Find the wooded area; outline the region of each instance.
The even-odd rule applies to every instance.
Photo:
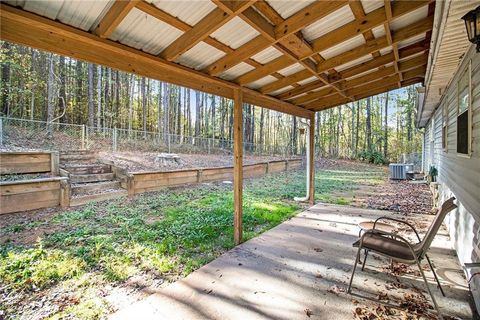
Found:
[[[2,116],[86,125],[98,128],[119,128],[182,135],[232,140],[233,116],[233,102],[228,99],[135,75],[18,45],[1,42],[1,106]],[[414,101],[415,87],[406,88],[316,113],[316,150],[319,156],[349,158],[369,158],[373,161],[381,162],[385,159],[396,161],[401,154],[415,152],[421,149],[420,136],[414,127],[415,111]],[[293,153],[302,153],[305,137],[300,134],[301,120],[296,117],[251,105],[244,104],[244,141],[248,143],[271,145],[290,145]]]

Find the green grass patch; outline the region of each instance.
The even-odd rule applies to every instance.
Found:
[[[214,259],[233,246],[233,199],[232,186],[227,184],[209,184],[140,195],[133,200],[121,199],[84,206],[75,210],[64,211],[46,222],[6,227],[1,230],[13,238],[35,226],[40,228],[45,224],[55,227],[55,232],[47,235],[38,243],[22,246],[7,243],[0,248],[0,284],[14,291],[42,290],[55,285],[72,287],[81,302],[58,312],[53,318],[57,318],[70,313],[79,318],[92,319],[104,316],[107,303],[95,297],[93,288],[122,283],[134,275],[149,272],[166,278],[184,276]],[[244,238],[247,240],[275,226],[296,214],[301,206],[293,201],[293,197],[306,195],[305,170],[289,173],[280,173],[246,181],[244,189]],[[360,172],[345,170],[316,170],[316,198],[322,201],[340,204],[348,204],[350,200],[331,195],[336,192],[351,190],[361,184],[377,184],[383,181],[384,171],[374,168],[369,171]],[[102,280],[88,282],[85,278]]]

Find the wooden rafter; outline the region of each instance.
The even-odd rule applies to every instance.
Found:
[[[103,38],[107,38],[113,33],[115,29],[135,6],[141,0],[127,0],[129,1],[121,0],[116,0],[112,5],[105,15],[101,20],[95,30],[94,33]]]
[[[311,112],[291,104],[247,88],[243,88],[233,83],[209,76],[197,71],[176,64],[144,52],[97,36],[92,34],[37,15],[2,3],[0,7],[0,34],[2,40],[17,43],[106,66],[116,69],[187,87],[232,99],[234,89],[241,88],[244,102],[301,117],[307,118],[311,117]]]
[[[395,89],[398,81],[399,81],[399,74],[394,74],[384,78],[378,79],[369,83],[358,86],[347,90],[349,96],[353,96],[357,100],[359,96],[363,95],[364,93],[381,89],[385,87],[389,87],[394,86]],[[348,102],[349,100],[344,98],[337,94],[331,94],[304,105],[308,109],[317,111],[319,109],[325,108],[326,106],[335,105]],[[418,77],[425,74],[426,66],[424,65],[411,70],[407,71],[403,73],[403,77],[405,80],[416,79],[422,79]]]
[[[329,2],[319,1],[312,4],[303,9],[284,21],[279,25],[275,27],[275,42],[277,42],[296,32],[302,28],[331,13],[347,3],[344,1],[339,1]],[[211,75],[217,75],[243,61],[248,57],[250,57],[262,51],[268,47],[274,44],[261,36],[262,42],[257,37],[243,45],[231,54],[227,55],[204,69],[205,72]],[[255,46],[250,43],[256,41]]]
[[[357,19],[338,28],[312,41],[313,54],[316,54],[357,36],[359,33],[363,33],[383,24],[387,19],[385,13],[385,9],[382,7],[371,12],[362,19]],[[292,64],[286,57],[280,57],[271,62],[266,64],[261,68],[257,70],[253,70],[235,79],[236,83],[245,84],[255,81],[269,75],[269,72],[277,71],[279,66],[284,68]],[[393,19],[398,18],[412,11],[430,3],[430,0],[422,1],[401,1],[393,4],[394,15]],[[333,66],[321,71],[317,70],[319,74],[324,71],[332,69]],[[380,49],[376,49],[364,54],[374,53]],[[374,38],[366,44],[375,42]],[[325,62],[318,63],[320,65]],[[288,83],[288,80],[283,81]],[[307,56],[303,58],[309,58]],[[350,61],[355,59],[350,59]]]
[[[218,7],[210,12],[188,31],[183,34],[174,41],[160,53],[160,57],[161,57],[169,61],[174,61],[181,55],[209,36],[213,32],[218,29],[253,4],[253,1],[237,1],[238,5],[231,6],[231,13],[228,13]],[[232,2],[224,2],[230,4]]]
[[[324,62],[317,64],[317,72],[320,73],[330,69],[360,58],[364,56],[380,50],[389,46],[389,45],[385,35],[384,37],[370,41],[363,45],[357,47],[351,50],[326,60]],[[426,32],[432,29],[433,21],[433,17],[430,16],[413,24],[398,30],[393,33],[393,43],[397,43],[406,40],[415,36]],[[268,85],[273,86],[277,83],[283,84],[287,83],[291,80],[297,82],[308,77],[304,75],[302,76],[296,74],[277,81]],[[391,58],[387,59],[380,57],[378,59],[392,62]]]
[[[316,66],[315,62],[309,59],[301,60],[299,57],[306,55],[313,55],[312,49],[299,33],[291,33],[282,38],[278,42],[276,39],[275,31],[279,25],[284,25],[285,21],[282,17],[271,8],[267,3],[263,2],[260,10],[267,11],[266,15],[273,19],[273,24],[252,8],[249,8],[240,14],[239,16],[261,34],[237,51],[237,55],[232,55],[229,59],[242,59],[251,54],[252,50],[258,50],[258,48],[265,48],[271,45],[284,54],[289,63],[293,63],[298,62],[306,69],[301,72],[307,73],[309,77],[313,76],[317,77],[324,83],[333,87],[338,92],[343,96],[343,92],[338,85],[328,83],[328,76],[316,73]],[[343,2],[339,1],[331,4],[331,8],[335,8]],[[267,93],[276,90],[274,89],[268,91],[263,88],[259,90],[263,93]],[[306,8],[308,13],[317,7],[317,3],[311,8]],[[294,85],[295,81],[290,81],[287,85]],[[226,64],[232,60],[225,59]],[[326,8],[328,11],[333,9]]]
[[[336,75],[329,76],[329,82],[334,82],[343,81],[348,78],[354,77],[367,71],[377,68],[383,67],[394,60],[393,53],[390,53],[351,67],[341,71]],[[299,87],[292,89],[277,96],[279,99],[288,100],[305,93],[322,88],[324,86],[323,82],[315,81]],[[423,40],[401,49],[399,51],[401,59],[405,59],[424,51],[429,52],[425,44],[425,40]],[[401,70],[409,68],[407,64]],[[410,65],[410,60],[407,61]],[[422,59],[426,59],[424,56]],[[402,60],[401,63],[404,63]]]
[[[192,29],[192,26],[175,17],[153,5],[145,1],[141,1],[137,3],[136,8],[151,16],[156,18],[182,31],[186,32]],[[203,40],[206,43],[217,49],[226,53],[231,53],[235,50],[233,49],[214,38],[209,36]],[[248,64],[256,68],[262,67],[263,65],[250,58],[245,61]],[[281,74],[273,73],[272,76],[278,79],[285,78]]]

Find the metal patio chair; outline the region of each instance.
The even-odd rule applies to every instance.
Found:
[[[414,226],[404,221],[388,217],[381,217],[375,220],[373,229],[367,230],[353,246],[358,248],[357,254],[348,289],[348,293],[352,295],[352,284],[357,265],[360,258],[361,249],[366,249],[364,264],[365,265],[368,250],[389,258],[393,261],[409,264],[416,264],[418,267],[437,312],[441,316],[437,303],[431,291],[422,268],[420,262],[424,257],[426,258],[441,292],[444,297],[445,295],[439,281],[432,264],[427,254],[427,252],[445,217],[448,213],[457,207],[454,203],[455,198],[453,196],[442,204],[422,241]],[[380,220],[389,220],[404,224],[413,230],[419,242],[415,244],[409,242],[398,234],[385,232],[379,230],[375,230],[375,223]]]

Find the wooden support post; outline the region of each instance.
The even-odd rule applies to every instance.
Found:
[[[60,183],[60,205],[62,208],[66,208],[70,206],[71,190],[70,184],[68,180],[61,180]]]
[[[315,193],[315,164],[314,160],[315,148],[315,112],[310,118],[310,120],[309,141],[308,141],[310,149],[310,153],[307,156],[309,157],[310,163],[309,180],[310,181],[309,186],[309,198],[310,196],[309,202],[312,207],[314,205]]]
[[[242,242],[242,218],[243,214],[242,210],[243,196],[243,101],[242,90],[235,90],[234,93],[234,186],[233,184],[234,192],[234,239],[236,246]]]
[[[126,182],[127,184],[127,188],[128,198],[133,198],[135,191],[134,176],[130,174],[127,174],[127,178]]]
[[[54,176],[58,176],[59,174],[59,152],[57,151],[53,151],[50,156],[51,158],[51,174]]]

